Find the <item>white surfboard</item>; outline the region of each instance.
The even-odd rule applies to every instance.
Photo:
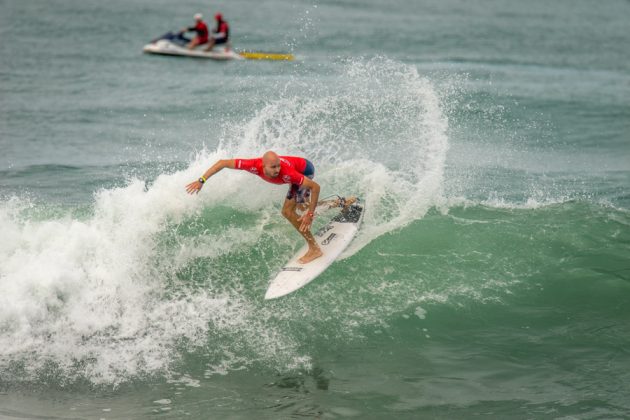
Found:
[[[300,249],[272,280],[265,294],[265,299],[274,299],[288,294],[301,288],[313,280],[331,265],[350,243],[356,234],[363,219],[364,207],[361,203],[357,202],[344,208],[328,223],[316,232],[314,236],[323,252],[322,256],[306,264],[300,264],[297,260],[307,252],[307,245]]]

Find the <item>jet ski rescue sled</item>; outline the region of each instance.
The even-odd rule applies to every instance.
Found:
[[[212,51],[205,51],[203,45],[195,49],[189,49],[185,46],[191,41],[185,37],[180,33],[169,32],[152,41],[143,47],[143,52],[151,54],[200,58],[219,60],[240,60],[244,59],[271,60],[294,60],[293,54],[254,52],[236,52],[228,48],[221,46],[216,46]]]

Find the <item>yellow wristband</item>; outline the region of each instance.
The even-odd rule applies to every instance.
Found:
[[[208,180],[203,176],[202,175],[199,179],[199,183],[200,182],[203,184]]]

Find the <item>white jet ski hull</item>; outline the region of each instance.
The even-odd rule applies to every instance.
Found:
[[[217,60],[237,60],[244,59],[242,56],[232,50],[227,50],[222,46],[217,46],[213,50],[206,52],[203,45],[195,49],[191,50],[165,39],[161,39],[143,46],[143,52],[153,54],[176,56],[183,56],[197,58],[201,58]]]

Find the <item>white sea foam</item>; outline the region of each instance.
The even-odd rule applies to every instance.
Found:
[[[288,93],[285,98],[270,103],[242,127],[238,127],[222,144],[223,151],[239,156],[256,156],[269,149],[285,154],[302,155],[313,161],[316,167],[316,179],[322,186],[324,194],[358,195],[365,200],[367,209],[363,229],[344,256],[352,255],[375,238],[389,231],[400,228],[424,215],[428,209],[441,201],[444,164],[448,148],[447,119],[442,111],[440,98],[434,86],[413,67],[382,58],[346,63],[337,81],[309,87],[308,95]]]
[[[187,171],[158,177],[150,187],[137,180],[125,187],[100,191],[95,196],[93,215],[81,219],[70,216],[45,220],[33,220],[20,216],[27,204],[14,199],[0,207],[0,228],[4,235],[0,252],[0,342],[0,368],[7,369],[12,363],[25,362],[24,380],[35,379],[51,363],[69,379],[79,375],[97,383],[118,383],[132,377],[166,371],[178,355],[181,346],[206,346],[209,332],[225,331],[239,335],[263,348],[279,348],[276,353],[291,352],[292,343],[274,331],[258,334],[249,303],[227,292],[195,290],[170,292],[166,284],[173,274],[167,267],[175,270],[196,257],[213,258],[228,251],[212,244],[212,240],[200,238],[207,246],[200,248],[183,240],[172,261],[165,264],[159,250],[159,236],[184,218],[192,215],[208,203],[220,198],[221,194],[190,197],[184,192],[184,185],[200,171],[194,165]],[[256,230],[244,233],[235,228],[228,236],[230,246],[247,243],[260,232]],[[226,183],[223,193],[229,193],[230,184]]]
[[[161,175],[149,184],[136,178],[123,187],[95,192],[92,213],[83,217],[70,216],[38,219],[26,216],[27,201],[16,199],[0,204],[0,227],[3,237],[0,248],[0,369],[9,368],[12,363],[25,362],[25,380],[34,379],[51,363],[69,379],[79,375],[95,383],[116,383],[139,376],[168,370],[183,348],[205,348],[209,357],[207,373],[224,373],[261,360],[275,360],[279,369],[310,366],[310,358],[296,350],[300,344],[275,321],[286,316],[247,300],[237,272],[230,287],[199,289],[180,281],[179,290],[168,289],[178,271],[201,259],[214,260],[241,248],[253,246],[270,224],[279,223],[293,233],[277,212],[286,190],[263,182],[243,172],[233,171],[212,177],[198,196],[187,196],[183,187],[219,158],[257,156],[269,149],[307,157],[316,164],[316,178],[323,188],[322,194],[358,194],[368,204],[363,227],[348,256],[381,235],[418,219],[441,200],[442,176],[447,147],[447,122],[440,109],[440,100],[431,83],[410,66],[383,59],[345,63],[333,87],[325,84],[306,92],[289,85],[287,96],[264,107],[248,122],[225,128],[225,137],[217,150],[199,152],[184,171]],[[244,227],[229,227],[218,233],[202,231],[185,236],[174,234],[175,244],[165,251],[159,239],[184,222],[196,219],[204,209],[227,205],[253,214],[255,221]]]

